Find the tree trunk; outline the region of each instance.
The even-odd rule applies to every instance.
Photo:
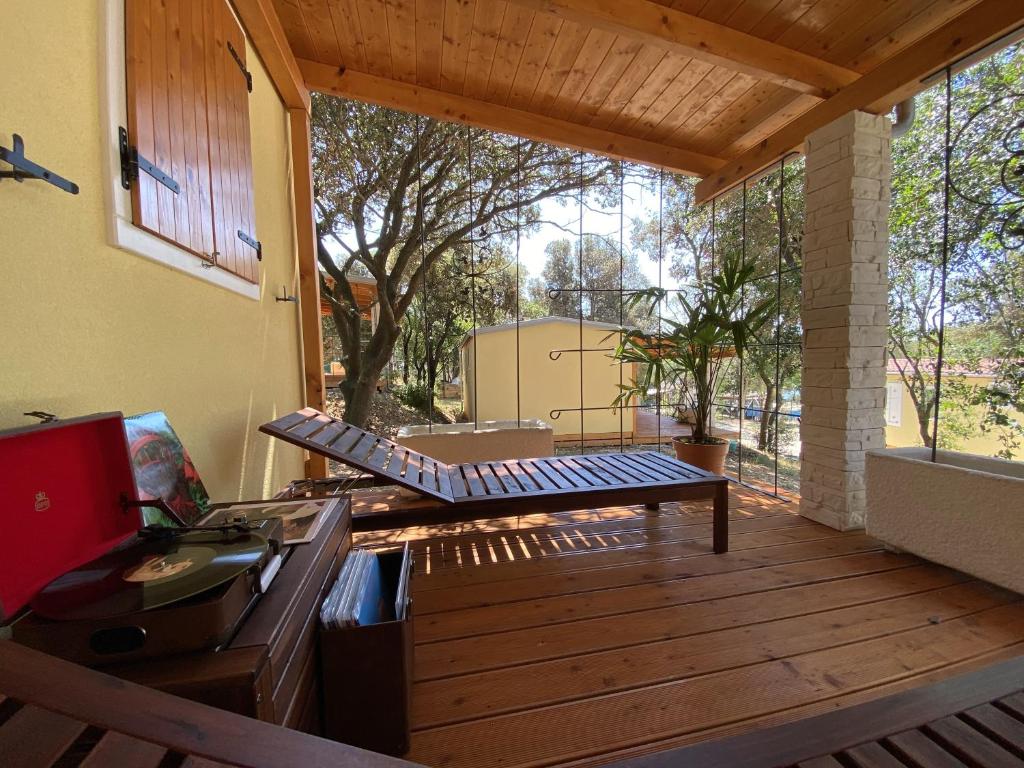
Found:
[[[918,420],[919,433],[922,439],[924,446],[930,448],[932,445],[932,437],[930,432],[932,424],[932,409],[931,404],[926,404],[922,407],[915,403],[915,410]]]

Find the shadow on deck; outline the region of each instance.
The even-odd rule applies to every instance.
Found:
[[[359,534],[357,544],[372,546],[412,540],[415,553],[416,660],[412,748],[407,758],[432,766],[592,765],[809,716],[914,687],[1024,652],[1024,606],[1021,597],[908,555],[891,554],[863,533],[842,533],[797,516],[795,503],[734,486],[731,501],[731,552],[711,555],[711,512],[707,503],[664,504],[658,512],[622,507]],[[372,501],[378,490],[365,492],[363,502]]]

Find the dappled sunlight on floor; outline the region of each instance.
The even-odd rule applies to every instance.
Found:
[[[865,700],[1024,652],[1024,611],[1020,597],[910,556],[890,553],[861,532],[842,533],[799,517],[795,497],[777,498],[733,484],[730,496],[730,553],[711,555],[711,505],[705,502],[667,503],[655,512],[634,505],[356,534],[357,546],[390,546],[408,540],[415,556],[416,641],[411,760],[441,767],[588,765],[795,718]],[[386,490],[365,491],[369,505]]]

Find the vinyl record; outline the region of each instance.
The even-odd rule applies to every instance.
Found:
[[[268,544],[262,536],[247,533],[189,532],[170,540],[142,540],[126,548],[113,551],[57,578],[41,591],[31,603],[31,607],[39,616],[56,620],[98,619],[155,608],[200,594],[234,578],[262,560],[268,552]]]

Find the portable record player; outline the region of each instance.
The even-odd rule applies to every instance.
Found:
[[[0,621],[9,623],[13,640],[73,661],[93,665],[154,657],[215,647],[230,639],[280,566],[281,521],[194,529],[140,528],[142,520],[120,412],[66,420],[0,433],[0,476],[4,490],[0,508]]]

